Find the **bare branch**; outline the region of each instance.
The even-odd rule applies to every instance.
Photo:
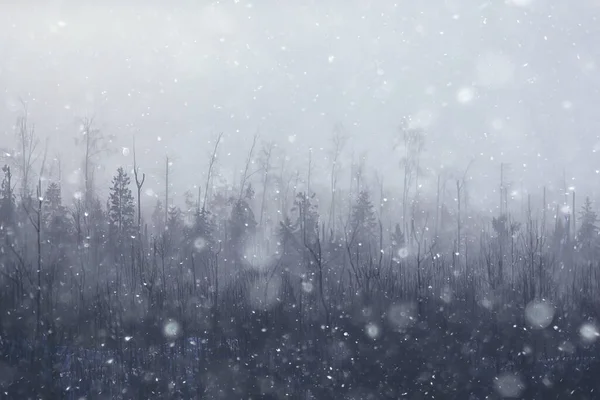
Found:
[[[204,196],[202,207],[203,210],[206,210],[206,206],[209,186],[212,175],[213,169],[217,156],[217,151],[223,135],[223,132],[220,132],[217,137],[210,159],[207,178],[206,180]]]

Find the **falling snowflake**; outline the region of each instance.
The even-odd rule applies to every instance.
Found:
[[[178,337],[180,333],[180,325],[176,322],[177,321],[171,320],[164,325],[163,329],[163,333],[167,339],[174,339]]]
[[[370,323],[366,325],[365,330],[366,334],[372,339],[376,339],[380,334],[380,330],[378,326],[377,325],[373,323]]]
[[[502,374],[495,378],[494,382],[494,386],[497,392],[502,396],[508,398],[519,398],[525,387],[525,386],[520,376],[515,373],[506,372]]]
[[[465,104],[469,103],[474,99],[475,95],[475,90],[470,87],[466,87],[461,89],[457,92],[456,98],[459,103]]]
[[[399,249],[397,253],[399,257],[403,259],[407,257],[408,257],[409,253],[408,249],[405,247],[403,247]]]
[[[580,327],[579,332],[583,340],[589,343],[596,341],[600,333],[599,333],[597,328],[594,324],[590,323],[585,323]]]
[[[207,244],[206,240],[202,237],[197,237],[194,241],[194,247],[197,252],[201,252],[206,248]]]
[[[526,306],[525,313],[525,317],[528,323],[532,328],[537,329],[544,329],[550,325],[554,317],[554,307],[546,301],[532,301]]]

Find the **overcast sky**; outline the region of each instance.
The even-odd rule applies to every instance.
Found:
[[[592,193],[600,177],[600,135],[600,37],[600,0],[396,1],[323,0],[319,1],[126,1],[2,1],[0,5],[0,137],[7,148],[13,143],[13,123],[21,111],[20,97],[26,102],[40,138],[50,136],[53,153],[60,153],[66,169],[76,170],[78,163],[74,142],[82,116],[94,115],[99,127],[108,134],[116,135],[115,154],[103,160],[109,174],[118,164],[131,164],[131,155],[122,151],[136,134],[141,165],[156,178],[148,182],[159,191],[165,153],[174,157],[174,184],[181,190],[200,182],[211,140],[221,130],[226,138],[221,153],[223,165],[240,169],[254,133],[259,130],[263,139],[276,139],[299,164],[305,161],[309,147],[329,147],[333,125],[341,122],[350,137],[347,154],[368,152],[367,166],[385,172],[387,182],[399,181],[398,155],[392,148],[403,115],[427,131],[425,159],[433,177],[441,167],[462,171],[473,157],[473,183],[487,191],[496,185],[500,161],[513,164],[513,181],[524,179],[526,186],[556,183],[564,167],[578,190]],[[326,166],[325,153],[316,151],[316,165]]]

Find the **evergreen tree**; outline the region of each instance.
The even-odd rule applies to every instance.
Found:
[[[588,261],[589,261],[596,255],[598,247],[598,226],[597,228],[598,217],[595,211],[593,210],[591,200],[587,196],[580,212],[580,227],[576,237],[576,245],[582,256]]]
[[[377,222],[376,220],[372,202],[368,191],[363,190],[359,194],[357,201],[353,208],[351,218],[351,223],[356,235],[356,239],[360,242],[361,241],[370,242],[376,235]]]
[[[396,251],[404,247],[405,245],[405,238],[404,234],[401,229],[400,223],[396,223],[395,228],[391,235],[392,246],[394,250],[395,255]]]
[[[498,218],[494,217],[492,219],[492,227],[497,237],[501,240],[505,240],[509,237],[514,235],[520,230],[521,224],[517,222],[511,222],[506,214],[501,214]]]
[[[119,167],[112,181],[112,186],[110,190],[108,213],[111,239],[121,241],[134,235],[136,230],[135,219],[135,205],[133,196],[130,187],[130,179],[122,167]]]
[[[213,218],[210,212],[203,208],[201,210],[197,210],[195,214],[192,226],[186,229],[186,236],[188,244],[194,252],[202,252],[205,250],[211,249],[214,243],[214,234],[215,228]]]
[[[51,182],[46,190],[44,198],[46,204],[45,208],[51,210],[55,210],[62,206],[62,202],[61,189],[59,184],[55,182]]]
[[[185,209],[183,215],[184,223],[186,227],[190,227],[194,225],[196,216],[199,210],[199,205],[198,201],[195,201],[193,195],[189,189],[184,192],[184,197]]]
[[[170,206],[168,210],[168,216],[166,230],[173,234],[178,233],[182,229],[183,225],[183,214],[180,208],[176,206]]]
[[[68,210],[62,205],[61,190],[60,185],[55,182],[51,182],[46,190],[44,198],[45,206],[43,210],[43,216],[44,228],[47,238],[46,242],[51,244],[54,247],[63,247],[70,241],[70,237],[72,233],[72,222],[68,215]]]
[[[308,243],[314,243],[317,237],[318,232],[317,232],[319,220],[318,208],[316,204],[314,204],[315,194],[309,196],[302,192],[301,192],[296,195],[294,203],[294,207],[292,207],[291,211],[296,213],[297,217],[294,226],[294,232],[296,232],[298,240],[301,244]]]
[[[3,236],[7,234],[9,235],[14,232],[15,224],[15,199],[11,184],[12,174],[9,166],[5,165],[2,169],[4,176],[0,188],[0,234]]]
[[[173,246],[173,250],[181,244],[183,244],[184,234],[184,214],[179,207],[171,205],[168,209],[167,222],[164,234],[170,246]]]

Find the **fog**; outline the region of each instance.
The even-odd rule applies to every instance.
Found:
[[[55,1],[3,2],[0,7],[0,130],[4,147],[14,146],[14,124],[25,103],[39,138],[50,137],[51,156],[60,156],[64,172],[74,171],[81,165],[74,144],[82,117],[94,116],[97,127],[108,135],[115,135],[112,154],[103,159],[104,174],[109,178],[118,165],[132,166],[131,154],[127,151],[135,134],[141,167],[153,178],[156,191],[162,187],[164,158],[168,153],[174,164],[173,188],[180,193],[200,182],[215,134],[224,132],[221,167],[231,172],[242,167],[253,136],[258,131],[262,140],[275,140],[299,168],[305,168],[309,148],[315,148],[314,166],[329,166],[326,152],[334,126],[341,123],[349,139],[343,158],[366,156],[367,169],[381,172],[389,183],[399,179],[398,130],[404,116],[426,131],[425,182],[443,169],[462,174],[470,159],[474,160],[469,175],[473,187],[487,194],[498,185],[500,163],[511,164],[511,182],[537,192],[543,185],[563,187],[563,174],[576,189],[596,197],[593,185],[600,165],[594,152],[600,148],[598,110],[600,77],[597,64],[600,38],[598,26],[599,2],[590,0],[565,3],[539,0],[479,1],[446,1],[428,5],[406,1],[249,2],[240,0],[213,3],[186,1],[167,2],[149,1]],[[488,207],[482,196],[473,196],[473,204]]]
[[[319,1],[146,1],[4,0],[0,4],[0,394],[7,399],[307,399],[597,398],[600,369],[600,216],[599,110],[600,0],[412,1],[323,0]]]

